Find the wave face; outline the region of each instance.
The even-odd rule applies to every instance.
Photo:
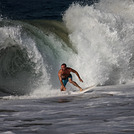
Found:
[[[88,86],[92,84],[108,85],[113,85],[131,82],[133,81],[134,73],[134,18],[133,14],[134,8],[134,4],[132,0],[122,0],[116,1],[101,0],[100,2],[95,4],[92,6],[85,5],[81,5],[78,3],[73,4],[64,12],[63,19],[64,23],[56,21],[34,20],[29,21],[25,21],[1,20],[0,25],[0,91],[5,92],[12,94],[25,94],[30,93],[34,91],[38,91],[41,93],[51,89],[56,89],[60,87],[59,81],[57,75],[59,69],[61,64],[65,62],[69,66],[73,68],[79,72],[84,81],[83,86]]]
[[[0,22],[0,38],[1,36],[0,45],[0,67],[1,65],[0,72],[0,91],[18,95],[27,94],[32,92],[38,89],[44,89],[40,92],[54,88],[59,88],[59,81],[57,75],[60,65],[63,61],[65,62],[69,61],[67,55],[71,55],[76,52],[75,50],[69,42],[67,30],[62,22],[54,21],[45,21],[41,20],[33,21],[13,21],[4,20]]]

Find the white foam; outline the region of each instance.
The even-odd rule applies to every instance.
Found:
[[[72,65],[72,67],[78,70],[84,80],[88,85],[92,83],[105,84],[118,84],[126,82],[129,82],[133,80],[134,66],[133,58],[134,52],[134,45],[133,47],[134,41],[134,31],[133,33],[134,26],[132,22],[131,13],[132,15],[134,10],[133,8],[134,4],[131,0],[126,4],[126,0],[120,1],[115,1],[101,0],[95,7],[86,5],[87,6],[83,6],[77,3],[71,5],[65,13],[63,19],[70,33],[69,37],[73,45],[78,50],[78,55],[73,58],[69,60]],[[129,21],[123,21],[126,16],[128,17]],[[125,15],[124,7],[128,9]],[[118,8],[118,11],[113,10]],[[129,8],[131,5],[131,11]],[[123,12],[117,12],[121,10]],[[108,11],[104,9],[109,9]],[[109,8],[110,5],[110,10]],[[130,19],[129,17],[130,14]]]
[[[103,12],[108,13],[112,13],[113,15],[117,15],[123,17],[125,21],[126,20],[127,22],[127,20],[130,21],[130,20],[133,21],[134,21],[134,13],[133,15],[134,8],[134,4],[133,0],[111,0],[113,1],[105,0],[99,0],[101,1],[97,4],[96,2],[95,6],[96,8]]]
[[[3,132],[0,134],[16,134],[10,131],[5,131],[7,132]]]

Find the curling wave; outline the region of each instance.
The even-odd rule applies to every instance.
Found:
[[[73,4],[67,9],[63,15],[63,22],[56,21],[36,20],[26,21],[22,21],[4,20],[0,21],[0,91],[5,92],[12,94],[26,94],[35,91],[39,90],[40,87],[44,87],[39,92],[45,94],[45,91],[50,91],[50,89],[56,89],[60,87],[57,75],[57,73],[60,67],[61,63],[66,62],[68,66],[70,66],[78,71],[83,79],[85,83],[81,86],[88,86],[93,84],[108,85],[113,85],[131,82],[133,82],[134,74],[134,22],[133,12],[134,10],[134,2],[131,0],[123,0],[115,1],[101,0],[100,2],[90,6],[88,5],[82,5],[78,3]],[[72,78],[76,79],[75,77]]]

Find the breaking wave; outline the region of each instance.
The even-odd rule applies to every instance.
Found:
[[[78,71],[84,81],[83,86],[88,86],[93,84],[106,85],[111,85],[122,84],[126,83],[133,82],[134,72],[134,18],[133,14],[134,8],[134,2],[131,0],[122,0],[116,1],[101,0],[100,2],[90,6],[77,3],[72,4],[63,14],[63,22],[55,21],[38,20],[24,21],[2,20],[0,22],[0,88],[2,92],[6,92],[12,94],[25,94],[33,92],[38,90],[41,93],[53,89],[57,89],[60,85],[58,79],[57,74],[61,64],[65,62],[71,67]],[[74,75],[74,79],[77,81],[78,80]]]

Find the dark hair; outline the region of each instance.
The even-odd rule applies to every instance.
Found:
[[[60,66],[64,65],[65,67],[68,66],[64,63]]]

